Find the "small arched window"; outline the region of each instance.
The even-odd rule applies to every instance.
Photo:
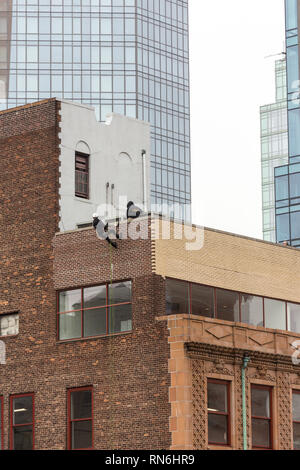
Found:
[[[76,151],[75,154],[75,196],[86,199],[89,199],[89,155],[81,152]]]

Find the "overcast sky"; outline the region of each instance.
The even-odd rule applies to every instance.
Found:
[[[266,58],[264,57],[282,52],[284,47],[284,0],[190,0],[191,123],[193,223],[262,239],[260,144],[260,131],[259,106],[273,102],[275,98],[274,62],[276,57]]]

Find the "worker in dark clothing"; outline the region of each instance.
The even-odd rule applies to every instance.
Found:
[[[141,215],[142,211],[142,210],[131,201],[129,201],[127,205],[127,219],[132,220],[137,218]]]
[[[94,213],[93,218],[93,226],[96,231],[97,235],[101,240],[105,240],[111,245],[115,248],[117,248],[117,244],[109,238],[108,229],[108,223],[105,225],[101,219],[99,219],[98,215]]]

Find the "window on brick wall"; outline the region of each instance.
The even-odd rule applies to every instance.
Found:
[[[4,446],[4,439],[3,422],[3,413],[4,415],[3,408],[3,398],[4,397],[0,396],[0,450],[3,450]]]
[[[86,388],[72,389],[68,390],[68,449],[93,449],[93,392],[92,387],[84,387]]]
[[[272,390],[270,387],[257,385],[251,385],[251,404],[252,426],[252,447],[256,449],[272,449],[273,446],[272,441]]]
[[[300,390],[296,390],[298,391],[293,391],[293,446],[294,450],[300,450]]]
[[[75,195],[82,198],[89,199],[89,155],[77,152],[75,154]]]
[[[211,379],[208,379],[207,388],[207,401],[208,423],[208,440],[209,444],[212,444],[226,446],[230,445],[231,438],[230,427],[230,382]]]
[[[14,450],[30,450],[34,449],[34,394],[23,394],[21,395],[15,395],[10,397],[10,448]]]
[[[19,314],[17,313],[11,313],[13,314],[8,314],[0,315],[0,337],[17,335],[19,332]]]
[[[76,339],[100,336],[131,331],[132,325],[131,280],[123,282],[108,284],[59,292],[58,297],[58,336],[60,340]]]
[[[189,313],[189,286],[187,282],[174,280],[172,279],[166,279],[166,310],[167,314],[184,314]]]

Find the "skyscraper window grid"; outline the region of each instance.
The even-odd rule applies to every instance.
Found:
[[[151,190],[152,204],[191,204],[190,166],[189,44],[188,39],[188,0],[7,0],[7,24],[11,24],[10,45],[8,96],[0,105],[2,109],[9,108],[50,97],[54,97],[77,101],[94,106],[98,120],[104,121],[108,113],[114,112],[149,121],[152,127],[151,176]],[[185,215],[190,218],[189,209]]]
[[[268,105],[262,106],[260,110],[261,116],[261,140],[262,172],[262,191],[263,229],[263,236],[266,241],[276,242],[275,215],[274,171],[274,168],[288,163],[288,142],[287,119],[287,99],[286,76],[286,63],[285,59],[276,60],[275,67],[276,89],[276,102]]]

